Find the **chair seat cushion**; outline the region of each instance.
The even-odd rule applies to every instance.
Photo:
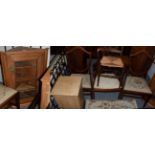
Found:
[[[17,91],[11,88],[9,88],[5,86],[0,84],[0,104],[4,103],[5,102],[12,97],[17,93]]]
[[[144,78],[132,76],[128,76],[126,80],[124,90],[129,91],[140,92],[141,93],[152,94],[151,90],[148,85],[146,80]]]
[[[94,87],[96,89],[118,89],[120,86],[120,81],[116,78],[111,77],[108,75],[109,74],[102,74],[100,77],[99,85],[97,85],[97,76],[95,80]],[[110,77],[108,77],[106,77],[107,76],[109,76]],[[104,77],[104,75],[106,76]],[[114,76],[112,75],[111,75],[111,76]]]
[[[85,108],[88,109],[135,109],[137,108],[137,104],[135,99],[129,100],[112,100],[114,101],[106,100],[88,100],[90,99],[86,100]]]
[[[103,56],[101,60],[100,61],[101,66],[114,67],[118,67],[123,68],[124,66],[124,64],[121,58],[120,57],[110,56]]]
[[[97,78],[95,79],[94,88],[97,89],[102,89],[100,90],[107,89],[118,89],[120,87],[120,83],[118,79],[114,78],[105,77],[101,76],[100,79],[99,86],[97,86]],[[88,74],[73,74],[71,75],[78,76],[82,76],[82,88],[87,89],[91,89],[90,75]],[[107,77],[107,74],[103,74],[101,75],[106,75]]]

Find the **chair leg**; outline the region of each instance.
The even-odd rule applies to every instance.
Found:
[[[100,76],[101,75],[98,75],[97,80],[97,86],[99,86]]]
[[[17,109],[20,109],[20,100],[19,93],[17,93],[15,97],[16,101],[16,105]]]
[[[93,91],[91,91],[91,99],[95,99],[95,92]]]
[[[100,77],[101,73],[101,66],[99,64],[97,74],[97,86],[99,86]]]
[[[118,99],[121,99],[122,101],[123,97],[123,90],[122,90],[119,92]]]
[[[143,108],[145,108],[147,104],[151,97],[151,95],[147,95],[145,100],[144,103]]]

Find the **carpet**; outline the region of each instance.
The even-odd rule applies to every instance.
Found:
[[[110,100],[112,101],[108,100],[92,100],[88,99],[86,100],[85,109],[137,109],[137,105],[136,100],[132,99],[133,100]]]

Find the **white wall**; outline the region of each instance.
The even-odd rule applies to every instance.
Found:
[[[48,53],[48,57],[47,66],[49,66],[50,60],[51,59],[50,52],[50,46],[41,46],[44,50],[44,48],[49,48]],[[5,52],[5,46],[0,46],[0,50],[1,52]],[[2,79],[1,65],[0,67],[0,82],[4,81]],[[7,50],[12,49],[12,46],[6,46],[6,48]],[[40,48],[40,46],[32,46],[32,47],[36,48]],[[29,47],[28,45],[27,47]]]

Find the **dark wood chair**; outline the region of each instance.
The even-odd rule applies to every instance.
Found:
[[[147,104],[148,104],[149,107],[154,108],[155,108],[155,73],[152,78],[149,82],[149,86],[152,92],[152,96],[150,100],[149,100]]]
[[[150,52],[145,49],[140,48],[138,47],[139,49],[132,51],[130,55],[130,61],[129,72],[124,84],[124,88],[123,88],[121,93],[121,97],[126,96],[138,98],[142,98],[144,101],[144,108],[151,97],[152,96],[152,92],[151,87],[150,89],[147,79],[146,81],[146,76],[149,69],[153,61],[153,57],[152,52]]]
[[[134,48],[133,46],[130,54],[130,74],[134,76],[141,76],[146,77],[148,71],[151,66],[154,59],[153,57],[155,52],[155,48],[151,47],[139,46],[135,46]]]
[[[92,62],[92,53],[88,51],[84,48],[79,46],[74,46],[76,47],[72,47],[66,50],[65,53],[66,54],[68,67],[72,75],[73,74],[78,75],[83,77],[82,83],[83,93],[84,91],[87,95],[88,93],[90,94],[92,99],[96,98],[95,97],[93,90],[93,86],[94,82],[93,75],[91,68]]]
[[[94,89],[97,91],[105,92],[120,91],[122,87],[122,82],[125,74],[126,68],[126,64],[124,63],[124,59],[122,59],[123,55],[122,56],[123,51],[123,47],[111,47],[107,46],[105,47],[99,47],[97,50],[98,55],[97,64],[97,68],[96,77],[94,85]]]

